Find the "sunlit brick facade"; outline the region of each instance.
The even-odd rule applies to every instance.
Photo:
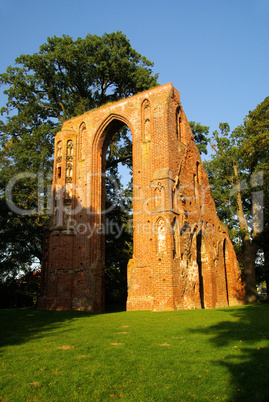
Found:
[[[55,139],[55,152],[53,186],[53,212],[47,237],[43,270],[42,294],[38,302],[38,307],[48,309],[71,309],[104,312],[104,269],[105,259],[104,208],[105,192],[104,179],[106,150],[112,137],[121,126],[127,125],[132,133],[133,145],[133,208],[134,254],[128,265],[128,289],[127,310],[154,310],[159,311],[198,308],[212,308],[243,303],[243,291],[237,259],[226,229],[218,219],[214,202],[210,194],[208,179],[193,138],[192,132],[182,108],[178,91],[170,83],[114,103],[107,105],[65,122]]]

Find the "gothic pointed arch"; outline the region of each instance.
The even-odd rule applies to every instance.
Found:
[[[149,99],[147,97],[142,103],[142,108],[141,112],[142,118],[141,117],[142,123],[142,129],[143,141],[149,141],[151,138],[152,127],[151,108],[151,104]]]
[[[178,140],[182,141],[182,121],[181,112],[181,108],[179,105],[176,109],[176,135]]]
[[[202,232],[202,230],[200,230],[197,235],[197,263],[198,267],[199,283],[199,292],[200,296],[201,308],[205,308],[205,303],[204,284],[204,278],[205,274],[204,273],[205,269],[204,264],[204,238]]]
[[[82,122],[80,125],[79,129],[78,140],[78,160],[83,160],[85,159],[86,143],[86,126],[85,122]]]
[[[122,127],[122,126],[127,125],[133,136],[133,130],[132,125],[126,116],[119,114],[111,113],[105,118],[99,126],[94,136],[93,143],[93,152],[97,152],[104,147],[103,146],[106,139],[107,141],[107,135],[112,132],[115,132]]]

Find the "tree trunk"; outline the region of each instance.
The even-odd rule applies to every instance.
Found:
[[[267,302],[269,302],[269,251],[265,250],[267,251],[264,250],[264,258],[265,272],[265,279],[267,291]]]
[[[257,247],[255,243],[251,243],[248,235],[246,235],[243,240],[243,256],[244,266],[245,288],[245,303],[255,303],[257,300],[256,276],[255,269],[255,260],[258,247]]]
[[[248,225],[247,220],[244,214],[241,193],[241,184],[239,179],[237,166],[234,160],[233,167],[237,186],[236,187],[237,214],[239,221],[240,228],[243,234],[243,257],[244,265],[245,287],[245,303],[256,303],[257,299],[256,279],[255,264],[256,254],[258,250],[258,247],[255,241],[256,234],[254,232],[252,242],[250,239]]]

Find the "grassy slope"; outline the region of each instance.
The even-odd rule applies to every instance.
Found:
[[[169,401],[215,400],[232,401],[269,401],[269,305],[255,305],[242,307],[211,310],[198,310],[160,313],[146,312],[125,312],[97,315],[80,312],[53,312],[24,309],[10,310],[0,310],[1,339],[0,348],[0,401],[64,401],[68,400],[91,401]]]

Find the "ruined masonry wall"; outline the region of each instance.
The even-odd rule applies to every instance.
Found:
[[[133,172],[134,194],[133,202],[134,254],[128,265],[128,289],[127,310],[153,310],[160,311],[197,308],[210,308],[240,304],[243,300],[243,289],[239,269],[234,250],[226,229],[218,219],[214,202],[210,194],[208,179],[195,144],[191,130],[181,105],[179,92],[169,83],[89,112],[65,122],[62,129],[55,138],[55,154],[53,180],[53,210],[45,247],[43,272],[42,294],[38,301],[38,307],[48,309],[72,309],[99,312],[104,311],[104,288],[105,240],[103,228],[104,220],[104,188],[105,152],[111,138],[120,127],[126,124],[132,132],[133,144]]]

